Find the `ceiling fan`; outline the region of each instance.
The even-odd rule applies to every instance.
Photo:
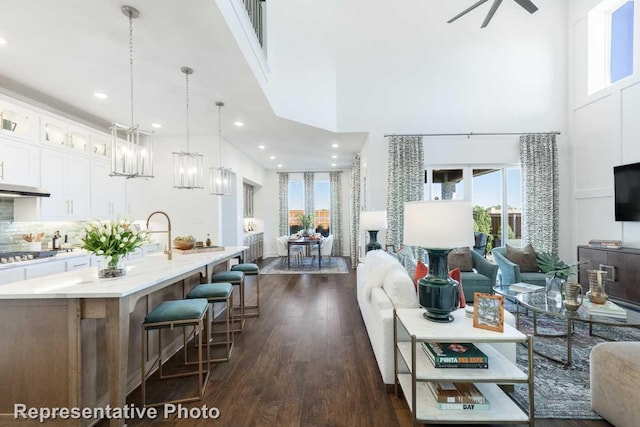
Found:
[[[494,0],[493,4],[481,26],[481,28],[485,28],[489,23],[493,17],[498,8],[501,4],[503,0]],[[463,11],[449,20],[448,19],[447,23],[451,23],[461,17],[478,7],[490,0],[481,0],[476,3]],[[532,14],[538,10],[534,3],[530,0],[513,0],[518,4],[530,13]]]

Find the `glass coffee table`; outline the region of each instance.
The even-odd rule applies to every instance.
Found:
[[[514,296],[517,302],[517,306],[522,305],[524,308],[532,311],[533,319],[534,336],[549,336],[566,337],[567,355],[566,360],[558,359],[534,350],[538,354],[551,360],[568,365],[572,365],[572,336],[574,332],[574,323],[580,322],[588,324],[589,335],[593,335],[593,325],[602,325],[618,327],[640,327],[640,313],[636,311],[624,307],[627,312],[627,319],[622,319],[604,316],[595,316],[587,314],[581,311],[570,311],[563,307],[562,302],[554,299],[548,299],[544,291],[538,292],[520,293]],[[560,319],[566,322],[566,333],[555,335],[545,335],[537,333],[537,314],[542,314]]]

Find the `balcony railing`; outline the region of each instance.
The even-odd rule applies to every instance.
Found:
[[[243,0],[244,5],[257,37],[260,45],[264,48],[264,37],[265,25],[263,9],[265,0]]]

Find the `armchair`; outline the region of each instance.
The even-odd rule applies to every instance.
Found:
[[[506,258],[506,247],[500,247],[492,249],[492,253],[495,261],[499,267],[501,275],[501,285],[507,285],[522,282],[536,285],[546,287],[546,274],[541,272],[521,272],[519,266]]]
[[[474,292],[479,292],[492,294],[496,281],[498,270],[498,265],[492,263],[476,252],[472,250],[471,253],[474,272],[461,272],[462,285],[465,297],[465,301],[472,304],[474,299]]]

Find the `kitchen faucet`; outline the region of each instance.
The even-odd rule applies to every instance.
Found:
[[[167,220],[168,226],[168,230],[148,231],[148,233],[167,233],[168,237],[168,241],[167,248],[164,252],[167,256],[167,260],[172,260],[172,252],[171,247],[172,243],[171,234],[171,222],[169,218],[168,214],[162,211],[156,211],[151,213],[147,219],[146,224],[147,229],[149,229],[149,222],[152,217],[156,214],[160,214],[165,216]]]

